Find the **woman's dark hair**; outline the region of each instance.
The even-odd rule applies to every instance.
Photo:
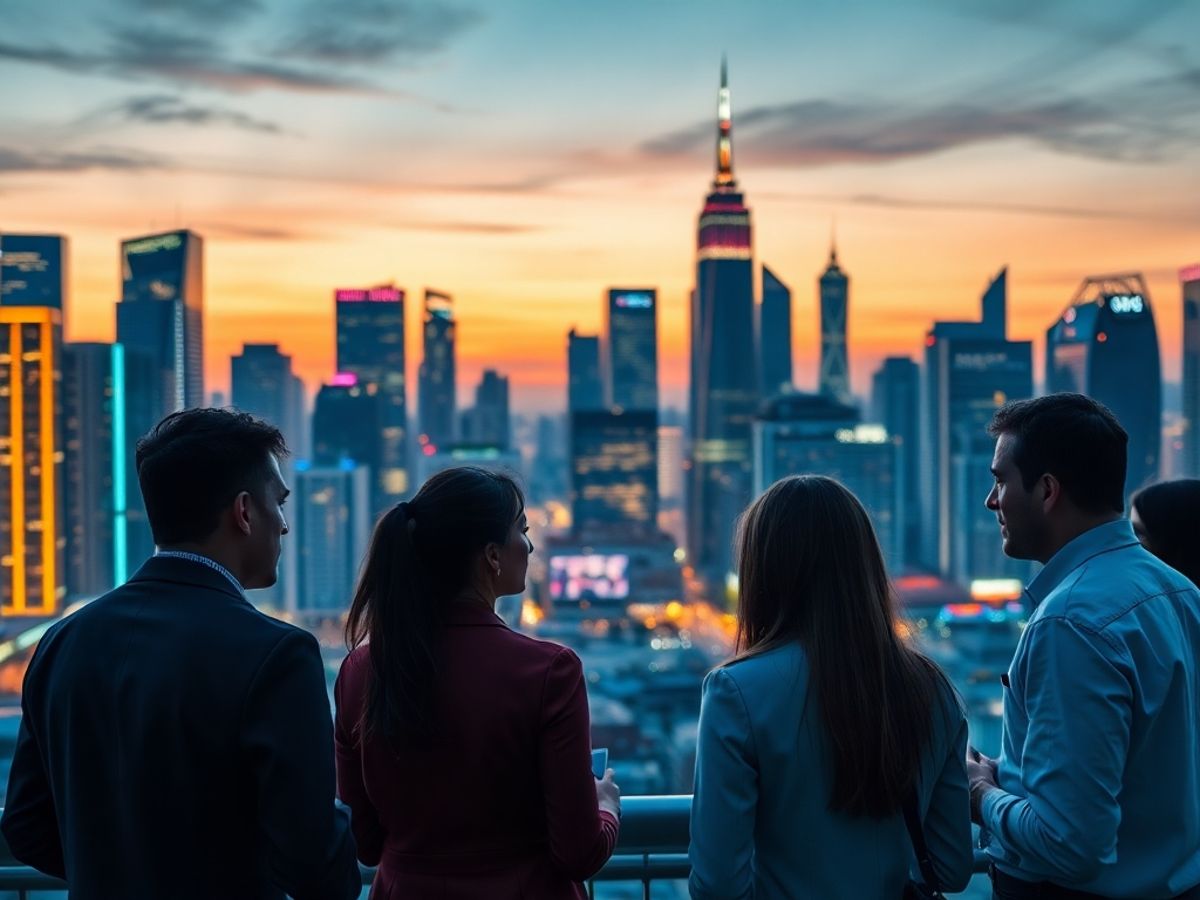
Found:
[[[1137,511],[1150,547],[1159,558],[1189,578],[1194,583],[1200,586],[1200,479],[1180,479],[1156,483],[1144,488],[1133,495],[1131,506]]]
[[[200,541],[210,536],[219,525],[221,512],[243,491],[248,491],[262,502],[263,491],[270,477],[270,457],[283,458],[288,452],[283,436],[276,427],[249,414],[230,409],[194,408],[169,414],[137,442],[135,453],[136,470],[154,540],[158,546]]]
[[[815,701],[827,734],[833,769],[830,810],[854,816],[885,817],[896,813],[918,782],[922,748],[931,740],[934,711],[944,712],[951,687],[937,666],[898,636],[895,600],[876,536],[864,507],[850,491],[833,479],[820,476],[791,476],[775,483],[751,505],[738,526],[739,574],[737,661],[798,640],[806,653],[809,670],[809,699]]]
[[[433,698],[438,654],[437,631],[448,603],[469,583],[475,559],[490,542],[503,545],[524,507],[524,497],[513,477],[474,467],[458,467],[439,472],[426,481],[412,500],[395,505],[377,522],[344,628],[350,650],[367,640],[373,676],[361,722],[365,733],[379,734],[390,740],[401,737],[428,738],[435,729]]]

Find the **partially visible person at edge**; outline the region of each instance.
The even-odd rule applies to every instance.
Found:
[[[410,501],[396,505],[377,524],[350,610],[345,633],[350,650],[336,683],[336,747],[340,796],[350,807],[361,862],[378,866],[371,898],[579,900],[587,896],[581,882],[595,874],[611,856],[617,840],[620,804],[611,769],[598,781],[591,773],[589,712],[581,661],[570,649],[511,631],[493,610],[498,597],[523,592],[530,551],[522,492],[509,476],[467,466],[434,474]]]
[[[998,761],[976,755],[970,762],[973,818],[990,834],[994,898],[1200,898],[1200,651],[1200,594],[1192,583],[1143,548],[1123,516],[1127,435],[1110,410],[1079,394],[1057,394],[1001,406],[989,427],[996,441],[992,472],[996,481],[985,503],[997,516],[1006,555],[1045,564],[1026,589],[1030,615],[1005,679],[1002,753]]]
[[[72,898],[312,898],[322,900],[357,897],[362,887],[347,817],[334,804],[333,730],[319,645],[309,633],[261,614],[246,599],[244,590],[274,585],[285,523],[283,504],[288,493],[278,463],[287,450],[279,430],[246,414],[216,409],[193,409],[169,415],[137,443],[137,473],[157,551],[127,582],[55,624],[42,637],[25,676],[20,727],[1,828],[15,858],[66,881]]]
[[[793,476],[777,482],[751,505],[739,527],[737,656],[707,676],[703,688],[691,829],[692,898],[788,898],[822,900],[902,897],[915,856],[902,809],[907,802],[917,809],[937,876],[944,890],[963,890],[971,875],[973,864],[966,769],[967,725],[958,697],[941,670],[898,635],[895,601],[875,534],[864,508],[846,488],[827,477]]]
[[[1186,576],[1195,584],[1200,585],[1200,479],[1180,479],[1156,483],[1144,488],[1134,494],[1131,500],[1131,522],[1134,532],[1147,550]]]

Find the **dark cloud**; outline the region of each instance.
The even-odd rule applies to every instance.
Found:
[[[227,57],[217,42],[208,38],[153,26],[115,28],[110,34],[110,43],[105,51],[94,53],[74,51],[51,45],[29,46],[0,41],[0,59],[36,64],[74,73],[102,73],[124,78],[159,77],[175,83],[196,85],[236,92],[272,89],[300,92],[385,92],[361,80],[327,72],[317,68],[290,66],[268,61],[239,60]]]
[[[1151,161],[1169,156],[1191,143],[1184,134],[1159,124],[1144,104],[1151,98],[1142,97],[1143,104],[1132,108],[1074,97],[1013,106],[952,103],[925,110],[878,102],[860,103],[814,100],[754,108],[735,117],[735,147],[750,147],[750,158],[767,163],[812,167],[839,163],[884,162],[924,156],[971,145],[1011,139],[1025,139],[1060,152],[1108,160]],[[712,123],[700,123],[648,140],[640,149],[652,156],[678,155],[711,148],[715,132]]]
[[[280,52],[288,56],[324,63],[349,64],[370,64],[417,59],[441,53],[459,36],[483,20],[483,15],[477,10],[432,0],[342,0],[334,4],[322,2],[309,7],[294,32],[280,47]]]
[[[193,20],[210,26],[226,22],[240,21],[261,11],[263,7],[261,0],[125,0],[125,5],[135,10]]]
[[[102,169],[122,171],[140,171],[169,168],[169,163],[161,157],[130,150],[101,148],[85,151],[49,151],[33,153],[0,146],[0,173],[35,172],[77,172],[95,169]]]
[[[282,133],[281,127],[275,123],[257,118],[234,109],[192,103],[179,96],[169,95],[144,95],[130,98],[87,117],[88,120],[114,117],[127,121],[154,124],[183,124],[197,126],[227,126],[250,131],[265,133]]]

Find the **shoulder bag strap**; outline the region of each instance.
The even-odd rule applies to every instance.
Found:
[[[915,853],[921,874],[927,888],[934,892],[936,896],[941,896],[941,885],[934,869],[925,840],[922,825],[919,817],[916,787],[906,797],[903,806],[904,817],[909,836]]]

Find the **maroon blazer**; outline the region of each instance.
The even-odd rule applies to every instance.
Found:
[[[570,649],[515,633],[481,603],[455,602],[449,612],[439,652],[437,737],[427,746],[389,746],[374,736],[362,741],[359,724],[372,676],[368,648],[361,645],[344,660],[335,688],[337,781],[340,798],[350,807],[360,861],[378,867],[370,898],[418,898],[425,900],[517,899],[580,900],[587,895],[580,883],[598,871],[612,854],[619,830],[616,818],[598,809],[590,759],[590,725],[581,661]]]

